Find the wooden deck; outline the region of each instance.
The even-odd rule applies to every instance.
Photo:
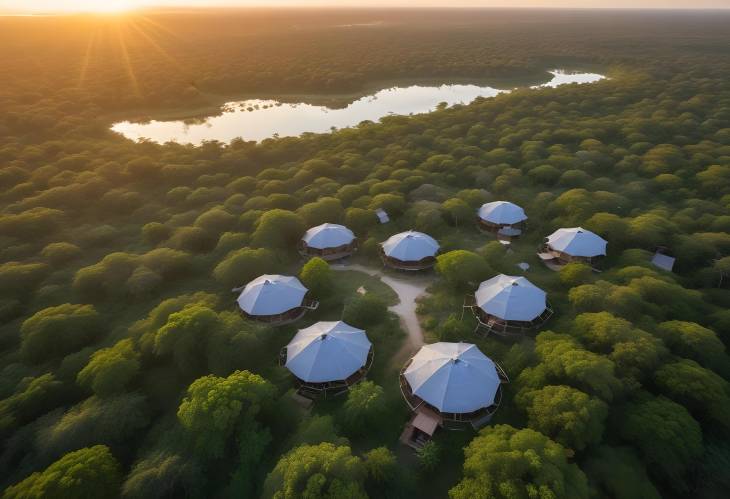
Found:
[[[317,257],[321,258],[326,261],[337,261],[352,256],[357,250],[357,245],[355,241],[353,243],[334,248],[328,248],[320,249],[307,246],[303,243],[299,245],[299,252],[301,256],[307,259]]]
[[[492,333],[505,337],[520,337],[527,333],[537,330],[555,313],[550,303],[546,300],[546,308],[540,315],[531,321],[508,321],[486,314],[476,303],[474,295],[470,295],[465,296],[463,309],[469,309],[477,321],[476,333],[481,333],[485,335]]]
[[[335,380],[327,382],[317,383],[307,382],[294,376],[297,387],[297,393],[304,397],[314,400],[320,398],[324,398],[341,395],[348,392],[351,387],[365,379],[374,361],[374,348],[371,346],[365,365],[344,380]],[[287,348],[285,347],[280,350],[278,358],[278,364],[282,367],[286,365],[287,355]]]
[[[503,369],[498,363],[493,362],[501,381],[496,393],[493,405],[479,409],[470,413],[443,413],[423,400],[412,392],[404,374],[412,359],[409,359],[399,373],[399,382],[402,396],[411,410],[415,413],[422,411],[429,411],[437,415],[440,419],[440,425],[445,428],[450,429],[463,429],[465,423],[473,427],[480,422],[488,421],[500,406],[503,394],[502,389],[503,384],[509,383],[509,379]]]
[[[395,270],[408,271],[419,271],[431,269],[436,265],[436,257],[429,257],[419,261],[413,262],[406,262],[402,261],[382,255],[381,256],[384,265]]]

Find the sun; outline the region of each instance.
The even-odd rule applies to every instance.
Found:
[[[139,0],[77,0],[73,2],[72,1],[74,10],[80,12],[104,14],[121,14],[131,11],[140,6]]]

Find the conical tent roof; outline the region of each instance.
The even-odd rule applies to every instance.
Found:
[[[477,305],[486,313],[504,320],[525,321],[531,321],[542,314],[547,306],[546,293],[524,277],[501,274],[481,283],[475,294]]]
[[[277,275],[262,275],[247,284],[237,299],[240,308],[249,315],[260,316],[275,315],[280,314],[301,306],[305,295],[308,291],[296,277]]]
[[[579,227],[573,228],[562,228],[557,230],[546,238],[550,247],[556,250],[572,256],[587,257],[593,257],[606,254],[607,241],[590,231]]]
[[[423,346],[413,358],[404,375],[413,393],[443,413],[469,413],[494,404],[496,394],[501,382],[494,362],[484,355],[475,345],[467,343],[456,343],[441,342]]]
[[[355,238],[354,232],[342,225],[329,223],[324,224],[308,229],[302,239],[307,246],[318,249],[334,248],[350,244]]]
[[[495,224],[500,224],[509,225],[521,222],[528,218],[521,207],[513,203],[505,201],[496,201],[482,205],[477,213],[482,220]]]
[[[318,383],[344,380],[356,372],[366,364],[371,345],[364,331],[353,327],[340,320],[339,322],[320,322],[299,331],[287,346],[287,358],[285,366],[296,376],[305,382]]]
[[[418,261],[428,257],[432,257],[436,255],[439,249],[439,245],[437,241],[427,234],[415,231],[407,231],[392,236],[381,245],[386,256],[392,258],[402,261]]]

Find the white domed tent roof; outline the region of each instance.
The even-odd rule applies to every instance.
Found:
[[[507,225],[516,224],[527,219],[525,212],[521,207],[513,203],[505,201],[496,201],[482,205],[478,212],[479,217],[483,220],[495,224],[500,224]]]
[[[547,308],[546,293],[524,277],[500,274],[486,281],[482,282],[475,294],[477,305],[486,313],[504,320],[525,321],[531,321],[540,316]]]
[[[339,322],[320,322],[299,331],[288,345],[286,353],[287,357],[285,366],[296,376],[305,382],[318,383],[344,380],[356,372],[366,364],[371,345],[364,331],[353,327],[340,320]]]
[[[443,413],[470,413],[494,404],[496,395],[501,382],[494,362],[484,355],[475,345],[467,343],[456,343],[441,342],[423,346],[413,358],[404,375],[413,393]]]
[[[262,275],[247,284],[237,299],[240,308],[249,315],[262,316],[277,315],[301,306],[305,296],[308,291],[296,277],[277,275]]]
[[[302,239],[307,246],[318,249],[335,248],[352,243],[355,238],[354,232],[342,225],[329,223],[324,224],[308,229]]]
[[[547,238],[547,242],[554,250],[562,252],[572,256],[587,257],[593,257],[606,254],[607,241],[594,233],[580,227],[573,228],[561,228],[556,231]]]
[[[425,258],[435,256],[439,249],[439,245],[437,241],[427,234],[415,231],[407,231],[392,236],[381,245],[386,256],[392,258],[402,261],[419,261]]]

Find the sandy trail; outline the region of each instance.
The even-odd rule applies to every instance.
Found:
[[[422,295],[426,294],[426,289],[433,280],[433,276],[426,274],[407,274],[402,277],[384,273],[382,269],[373,268],[357,264],[332,264],[331,269],[336,270],[352,270],[362,272],[377,277],[384,283],[393,289],[399,298],[399,303],[388,308],[401,318],[401,324],[408,336],[407,340],[393,357],[392,362],[399,367],[408,357],[424,344],[424,335],[416,313],[416,299]]]

